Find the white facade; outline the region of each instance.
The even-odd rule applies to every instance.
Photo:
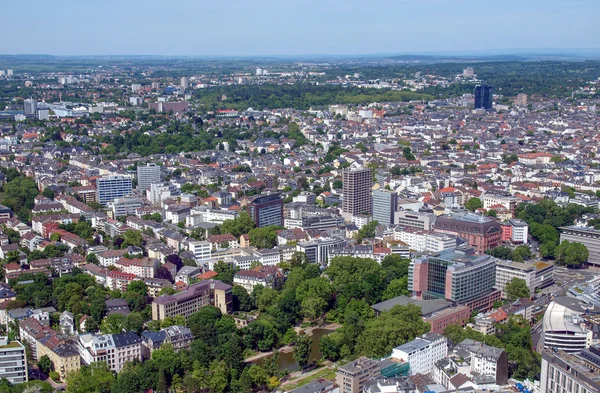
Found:
[[[142,206],[141,200],[138,198],[118,198],[106,204],[112,210],[114,218],[122,216],[134,215],[137,209]]]
[[[497,260],[496,265],[496,275],[495,288],[502,292],[502,297],[506,299],[505,286],[514,278],[524,279],[529,289],[531,298],[535,294],[535,290],[539,284],[538,280],[536,279],[537,271],[536,267],[530,264],[511,261]]]
[[[131,195],[132,191],[132,179],[128,176],[116,175],[118,176],[108,176],[97,179],[97,183],[98,202],[103,205],[106,206],[108,202],[112,201],[117,198],[123,198]]]
[[[194,254],[196,261],[210,259],[211,257],[212,243],[205,241],[193,241],[189,243],[188,250]]]
[[[528,225],[524,221],[516,219],[510,219],[509,222],[511,226],[511,241],[514,243],[518,243],[527,244],[528,240]]]
[[[181,195],[180,191],[175,185],[171,184],[158,184],[152,183],[146,191],[146,198],[154,205],[158,206],[166,199],[171,197]]]
[[[582,316],[585,312],[587,306],[578,299],[565,296],[563,297],[557,297],[548,305],[543,318],[543,336],[544,348],[559,350],[572,353],[589,348],[592,343],[593,332],[586,327],[586,322]]]
[[[25,348],[19,341],[9,341],[7,336],[0,336],[0,378],[4,378],[13,384],[23,383],[28,381],[28,371]]]
[[[157,184],[161,182],[161,167],[154,163],[148,163],[146,166],[137,166],[137,175],[138,189],[143,192],[149,189],[151,184]]]
[[[428,333],[409,342],[393,349],[391,357],[410,363],[410,368],[409,375],[422,374],[429,374],[433,369],[433,365],[439,360],[445,358],[448,352],[447,341],[446,337],[435,333]]]

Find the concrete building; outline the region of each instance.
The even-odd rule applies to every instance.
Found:
[[[144,192],[150,189],[150,184],[157,184],[161,183],[161,166],[154,163],[148,163],[146,166],[137,166],[137,182],[138,190]]]
[[[174,185],[170,183],[162,184],[155,183],[151,183],[148,190],[146,192],[146,197],[152,204],[156,206],[160,206],[165,199],[181,195],[181,190]]]
[[[312,263],[327,264],[329,261],[329,254],[331,250],[343,248],[346,244],[346,240],[341,237],[336,236],[328,238],[320,238],[310,241],[297,242],[296,251],[305,253],[309,262]]]
[[[495,288],[501,291],[503,298],[506,298],[505,286],[515,278],[521,279],[525,281],[530,293],[530,297],[534,296],[535,290],[536,267],[533,264],[523,263],[505,260],[498,260],[496,267],[496,279]]]
[[[373,183],[373,175],[370,169],[362,170],[344,170],[342,174],[343,186],[343,191],[342,214],[347,221],[350,221],[353,216],[360,214],[372,214],[373,207],[371,190]]]
[[[186,90],[189,89],[190,81],[189,83],[189,78],[184,76],[185,77],[181,77],[180,81],[180,85],[182,89]]]
[[[247,205],[248,212],[250,216],[254,221],[257,227],[273,226],[283,226],[283,200],[278,192],[274,194],[257,196]]]
[[[409,267],[408,287],[414,297],[418,299],[444,299],[468,306],[471,310],[490,309],[495,300],[500,300],[500,291],[494,290],[496,266],[496,259],[488,255],[476,256],[472,248],[462,247],[435,254],[421,257],[412,261]]]
[[[24,111],[25,115],[36,115],[37,109],[37,100],[33,99],[25,99],[24,102]]]
[[[232,287],[217,280],[206,280],[190,285],[186,290],[173,295],[156,297],[152,303],[152,320],[163,320],[167,317],[172,317],[180,315],[186,318],[193,313],[208,305],[211,305],[219,308],[223,314],[229,314],[232,310]]]
[[[107,207],[111,209],[114,218],[125,216],[133,215],[137,212],[135,211],[142,206],[141,200],[138,198],[117,198],[107,203]]]
[[[394,212],[394,219],[393,223],[405,227],[409,227],[427,231],[431,230],[435,222],[436,218],[435,214],[431,213],[419,212],[415,212],[411,210],[403,210],[405,209]]]
[[[17,384],[29,381],[28,380],[28,370],[26,356],[26,348],[18,341],[9,341],[8,336],[0,336],[0,378],[5,378],[12,384]]]
[[[340,386],[340,393],[357,393],[362,392],[366,382],[379,375],[380,371],[380,365],[379,361],[369,359],[365,357],[362,357],[354,361],[339,367],[336,374],[336,384]]]
[[[511,219],[507,222],[511,225],[511,242],[518,244],[528,244],[528,225],[525,221],[518,219]]]
[[[501,232],[500,224],[491,218],[471,213],[457,213],[459,214],[443,215],[437,218],[434,225],[434,231],[440,233],[444,233],[456,236],[460,236],[473,246],[478,254],[484,254],[487,250],[500,246]]]
[[[435,381],[443,385],[450,390],[458,389],[463,382],[458,377],[458,384],[456,378],[456,374],[462,374],[469,379],[469,377],[478,385],[495,385],[504,386],[508,381],[508,355],[503,349],[494,347],[471,339],[466,339],[459,343],[447,357],[436,362],[433,368],[432,376]]]
[[[394,348],[392,352],[392,357],[409,363],[410,367],[409,375],[422,374],[428,374],[432,371],[434,363],[446,356],[448,351],[447,340],[443,335],[435,333],[428,333],[409,342]]]
[[[398,195],[396,192],[383,189],[373,191],[372,196],[373,205],[372,209],[373,215],[373,220],[382,225],[389,225],[394,223],[394,213],[396,212],[398,204]]]
[[[587,328],[585,319],[582,317],[586,312],[587,307],[582,301],[571,297],[564,296],[560,297],[555,297],[553,301],[549,304],[544,314],[542,326],[542,336],[545,349],[561,350],[566,352],[573,353],[589,348],[592,342],[593,334],[592,330]]]
[[[96,180],[98,197],[98,202],[104,206],[106,206],[108,202],[112,201],[117,198],[121,198],[131,196],[132,190],[132,180],[130,176],[114,175],[112,176],[106,176]]]
[[[207,241],[190,241],[188,244],[188,250],[194,254],[195,261],[200,261],[207,260],[211,258],[212,248],[212,244]]]
[[[596,346],[588,348],[590,350],[583,350],[575,354],[565,352],[561,350],[557,351],[544,350],[542,354],[542,358],[540,384],[540,392],[547,393],[561,393],[565,392],[582,393],[600,393],[600,377],[598,373],[600,369],[600,349]]]
[[[597,230],[591,227],[582,227],[576,225],[572,226],[558,228],[561,230],[560,242],[565,241],[581,243],[586,246],[589,252],[588,264],[598,267],[600,266],[600,230]]]

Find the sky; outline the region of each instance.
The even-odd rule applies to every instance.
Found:
[[[3,16],[0,25],[0,54],[100,55],[162,55],[241,56],[277,55],[414,53],[549,48],[600,48],[600,0],[314,0],[77,0],[4,1],[0,9]]]

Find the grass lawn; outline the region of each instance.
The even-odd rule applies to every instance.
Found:
[[[283,388],[286,391],[290,391],[306,384],[318,378],[322,378],[324,379],[333,381],[335,379],[336,369],[329,369],[328,367],[324,367],[324,368],[316,373],[306,377],[301,376],[296,379],[292,380],[292,382],[284,385]]]

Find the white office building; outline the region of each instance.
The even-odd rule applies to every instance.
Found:
[[[111,176],[107,176],[97,179],[97,183],[98,202],[104,206],[106,206],[108,202],[110,202],[117,198],[121,198],[131,196],[132,190],[132,178],[128,176],[118,175]]]
[[[189,243],[188,250],[194,254],[196,261],[200,261],[210,259],[211,257],[212,244],[207,241],[191,241]]]
[[[511,226],[511,241],[514,243],[518,243],[527,244],[528,240],[528,225],[525,221],[518,219],[512,219],[508,221]]]
[[[181,195],[180,190],[174,185],[170,183],[164,184],[157,184],[153,183],[149,185],[149,189],[146,191],[146,197],[153,205],[160,206],[165,199],[172,197]]]
[[[297,243],[296,248],[297,251],[305,253],[309,262],[312,263],[327,264],[329,260],[329,252],[334,249],[344,248],[346,242],[344,238],[334,236],[329,238],[321,238],[310,241],[301,242]]]
[[[142,205],[140,198],[118,198],[106,204],[112,211],[114,219],[115,218],[122,216],[134,215],[136,213],[136,209],[140,208]]]
[[[137,166],[137,176],[138,188],[141,192],[145,192],[149,189],[151,184],[157,184],[161,183],[161,167],[154,163],[148,163],[146,166]]]
[[[555,350],[561,350],[569,353],[573,353],[590,347],[592,343],[593,331],[587,328],[585,320],[582,316],[586,311],[587,306],[581,301],[575,298],[565,296],[556,298],[548,305],[543,318],[543,328],[542,332],[543,336],[544,348]]]
[[[445,358],[448,352],[447,339],[442,335],[435,333],[428,333],[411,341],[393,349],[391,357],[410,363],[409,375],[422,374],[429,374],[433,369],[433,365],[439,360]]]

